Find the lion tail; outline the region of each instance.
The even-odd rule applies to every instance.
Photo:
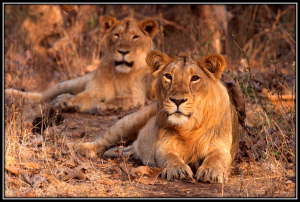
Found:
[[[42,92],[25,92],[14,89],[5,89],[5,95],[7,96],[15,94],[15,95],[20,96],[23,98],[27,98],[32,101],[39,102],[48,101],[52,99],[61,94],[67,93],[75,95],[85,90],[87,83],[92,80],[94,73],[95,72],[91,72],[83,76],[73,79],[61,82],[57,84]]]
[[[10,89],[5,89],[5,95],[12,95],[21,96],[22,98],[26,98],[25,97],[33,101],[37,101],[37,102],[42,100],[42,93],[30,92],[32,93],[26,92],[25,92],[14,89],[8,88]]]
[[[128,157],[132,155],[132,156],[136,156],[135,152],[132,145],[131,145],[127,147],[114,147],[106,151],[103,155],[103,156],[108,157],[112,157],[110,158],[121,156]]]

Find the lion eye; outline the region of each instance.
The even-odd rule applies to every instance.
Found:
[[[196,81],[200,79],[198,76],[193,76],[191,79],[191,81]]]
[[[137,35],[133,36],[133,39],[138,39],[139,37],[140,36]]]
[[[171,78],[173,77],[169,74],[165,74],[165,77],[169,80],[173,79]]]
[[[117,38],[119,38],[119,34],[115,34],[113,35]]]

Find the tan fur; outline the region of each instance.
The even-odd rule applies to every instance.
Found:
[[[153,49],[153,44],[152,39],[154,36],[158,26],[156,21],[150,19],[141,21],[129,17],[119,21],[114,18],[107,16],[103,16],[100,20],[100,24],[104,35],[103,39],[104,55],[97,70],[78,78],[62,82],[40,93],[29,93],[11,89],[5,89],[6,95],[16,93],[26,97],[33,101],[46,101],[54,99],[51,103],[56,107],[66,111],[76,111],[86,113],[94,113],[96,109],[101,110],[108,108],[121,108],[125,110],[131,107],[140,104],[143,106],[145,102],[145,88],[146,76],[150,71],[145,61],[146,55],[149,51]]]
[[[238,119],[235,109],[230,102],[229,96],[226,89],[219,80],[225,65],[225,59],[219,55],[213,55],[200,59],[195,56],[189,56],[183,55],[170,58],[165,54],[158,51],[150,51],[147,56],[146,60],[152,74],[147,91],[150,97],[158,99],[139,111],[123,118],[113,125],[102,137],[91,143],[82,143],[75,145],[75,149],[91,158],[101,154],[122,141],[128,142],[133,141],[134,154],[142,160],[145,165],[154,166],[161,168],[166,166],[162,172],[162,177],[168,180],[193,178],[193,170],[198,181],[214,183],[221,183],[228,180],[227,172],[236,154],[239,140]]]

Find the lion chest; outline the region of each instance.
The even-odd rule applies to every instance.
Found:
[[[197,132],[183,132],[179,133],[172,130],[168,132],[168,135],[165,134],[163,138],[161,135],[162,142],[168,150],[175,152],[178,155],[188,164],[203,158],[205,157],[209,143],[209,141],[208,141]]]

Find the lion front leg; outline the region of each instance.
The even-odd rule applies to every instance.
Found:
[[[84,143],[80,143],[74,144],[74,149],[81,154],[85,155],[88,158],[96,158],[98,153],[101,153],[101,150],[100,149],[95,147],[93,142],[88,142]]]
[[[97,104],[99,101],[101,96],[101,92],[84,91],[76,95],[66,94],[59,95],[56,99],[54,99],[51,103],[54,107],[63,111],[64,112],[73,112],[90,113],[94,113],[94,109]]]
[[[128,130],[127,125],[133,125],[129,123],[127,124],[126,124],[130,118],[130,117],[127,116],[116,123],[108,130],[107,130],[103,136],[99,138],[92,142],[80,143],[74,145],[74,149],[81,154],[82,154],[89,158],[93,158],[98,156],[101,157],[110,148],[122,143],[123,142],[128,143],[126,142],[132,141],[136,138],[137,132]]]
[[[96,105],[95,111],[99,113],[102,111],[106,110],[110,110],[113,111],[118,109],[127,110],[131,108],[131,107],[142,106],[145,102],[144,98],[143,100],[142,98],[137,100],[132,98],[131,96],[123,96],[121,97],[115,97],[105,102],[101,102]]]
[[[113,147],[123,142],[127,143],[136,140],[138,132],[143,128],[150,118],[151,119],[155,114],[156,112],[156,107],[157,103],[154,102],[142,109],[134,113],[128,115],[123,118],[117,122],[105,132],[103,136],[98,138],[94,142],[80,143],[74,145],[74,149],[80,153],[92,158],[92,157],[103,156],[104,152]]]
[[[75,112],[77,107],[73,105],[75,104],[68,102],[76,95],[72,95],[68,93],[64,94],[62,94],[58,96],[49,103],[54,106],[54,107],[63,111],[64,112]]]
[[[198,169],[195,176],[196,176],[197,181],[207,182],[214,183],[226,183],[228,180],[228,174],[227,172],[230,166],[231,162],[231,156],[230,152],[226,150],[217,149],[213,151],[204,159],[204,160],[202,164]]]
[[[103,102],[99,102],[101,103],[98,103],[94,109],[95,114],[96,113],[100,113],[100,115],[102,111],[107,110],[114,111],[118,109],[120,109],[122,108],[117,105],[113,103]]]
[[[191,169],[177,153],[168,149],[163,146],[159,146],[156,150],[155,157],[154,156],[155,161],[155,165],[160,168],[161,168],[165,167],[161,173],[161,177],[168,180],[168,181],[172,181],[175,179],[181,180],[184,179],[190,180],[193,179],[193,173]]]

